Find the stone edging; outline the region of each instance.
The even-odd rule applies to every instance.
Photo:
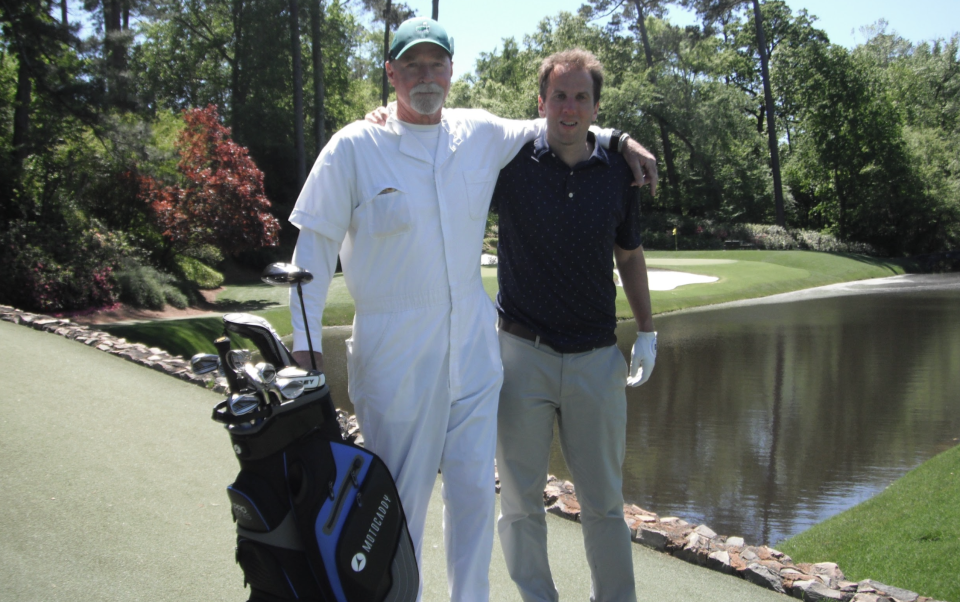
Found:
[[[794,563],[790,557],[773,548],[746,545],[742,537],[720,536],[705,525],[694,526],[676,517],[662,517],[630,504],[624,506],[624,515],[634,542],[697,565],[742,578],[752,583],[805,601],[882,602],[938,602],[913,592],[869,580],[857,582],[847,581],[836,563]],[[28,313],[0,304],[0,319],[62,336],[217,392],[226,393],[212,374],[199,376],[192,373],[189,361],[160,349],[126,341],[99,330],[64,319]],[[573,484],[550,476],[543,495],[547,512],[579,523],[580,511]],[[363,445],[355,417],[338,408],[338,419],[346,439]]]

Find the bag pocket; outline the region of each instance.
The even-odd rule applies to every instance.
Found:
[[[241,470],[234,483],[227,488],[231,509],[238,531],[236,559],[244,574],[244,583],[251,587],[251,599],[260,602],[275,602],[291,600],[320,599],[320,593],[302,545],[290,506],[281,499],[282,493],[275,490],[264,477],[250,470]]]
[[[305,553],[268,545],[242,537],[238,537],[236,553],[236,559],[244,574],[244,586],[249,585],[251,589],[250,600],[275,602],[291,600],[312,600],[323,599],[317,587]]]
[[[265,533],[273,530],[281,523],[288,512],[289,507],[280,500],[279,496],[261,476],[241,470],[235,482],[226,489],[231,503],[231,510],[234,520],[240,528],[259,533]]]

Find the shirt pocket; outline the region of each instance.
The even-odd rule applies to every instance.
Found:
[[[392,188],[387,188],[356,209],[360,229],[365,229],[371,237],[379,239],[398,235],[411,230],[413,226],[412,215],[407,196],[403,191]]]
[[[463,172],[467,197],[467,201],[470,217],[475,220],[484,219],[487,213],[492,195],[499,173],[499,169],[482,169]]]

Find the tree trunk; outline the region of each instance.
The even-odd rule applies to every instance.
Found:
[[[663,187],[672,203],[674,212],[678,214],[682,213],[682,205],[678,185],[679,180],[675,165],[672,146],[667,129],[662,119],[658,119],[658,123],[661,137],[664,161],[667,169],[667,177]],[[641,40],[649,72],[649,77],[652,84],[656,84],[656,75],[653,70],[653,59],[645,24],[645,16],[641,0],[633,0],[637,11],[637,22],[641,36]]]
[[[767,122],[768,140],[771,158],[771,167],[773,175],[776,213],[776,222],[778,226],[785,227],[784,203],[779,158],[778,143],[775,124],[774,105],[770,84],[765,35],[763,29],[759,0],[753,0],[753,4],[757,34],[757,46],[761,61],[761,71],[765,100]]]
[[[438,21],[438,19],[439,0],[433,0],[432,5],[432,18],[434,21]]]
[[[125,80],[126,61],[125,46],[122,33],[123,9],[123,0],[103,0],[103,10],[105,37],[104,46],[108,71],[107,81],[109,98],[113,106],[123,106],[127,103]]]
[[[19,62],[17,85],[14,107],[13,140],[12,138],[14,168],[18,178],[23,166],[23,162],[28,154],[30,121],[30,109],[32,90],[32,81],[30,77],[29,67],[25,52],[21,50],[18,56]]]
[[[311,6],[311,22],[312,56],[314,76],[314,93],[315,97],[314,108],[315,134],[315,152],[318,156],[325,144],[325,101],[324,68],[322,56],[322,42],[323,0],[314,0]]]
[[[846,206],[846,195],[842,189],[838,173],[838,169],[835,167],[833,171],[834,181],[834,187],[838,198],[839,212],[839,239],[842,243],[846,241],[846,222],[845,218]]]
[[[234,34],[234,47],[233,60],[231,64],[231,122],[235,136],[241,129],[241,117],[245,101],[245,90],[243,86],[241,69],[243,52],[244,37],[243,16],[244,0],[233,0],[232,9],[232,15]]]
[[[67,0],[60,0],[61,17],[61,21],[62,25],[67,26],[68,24],[68,9]]]
[[[299,11],[298,0],[289,0],[290,14],[291,47],[293,70],[294,104],[294,122],[296,153],[298,188],[304,184],[306,177],[306,167],[304,129],[303,87],[302,63],[299,24]]]
[[[384,50],[383,55],[385,64],[389,57],[390,17],[392,5],[391,0],[387,0],[384,15]],[[381,98],[382,102],[382,106],[386,106],[388,101],[389,93],[389,85],[385,66],[382,75],[382,93]]]

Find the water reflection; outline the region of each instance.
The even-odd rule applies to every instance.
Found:
[[[629,392],[628,438],[624,493],[627,500],[664,515],[670,514],[707,524],[720,533],[743,535],[748,541],[776,543],[875,494],[907,470],[955,443],[960,431],[960,381],[953,372],[960,361],[960,294],[957,290],[849,296],[770,305],[748,306],[659,317],[660,349],[655,375],[647,385]],[[551,465],[558,475],[566,473],[558,449]],[[628,340],[633,329],[626,323],[620,340]]]
[[[909,469],[958,442],[960,435],[960,380],[953,374],[960,363],[960,276],[919,279],[934,285],[920,288],[914,276],[895,285],[851,284],[829,294],[873,291],[863,294],[707,310],[657,317],[660,345],[655,375],[644,387],[628,390],[629,408],[624,494],[627,500],[664,516],[673,515],[710,526],[720,534],[741,535],[750,543],[776,543],[876,494]],[[339,407],[352,411],[346,393],[343,342],[350,329],[325,329],[323,346],[333,394]],[[627,321],[617,332],[626,353],[635,336],[635,324]],[[569,479],[556,443],[550,472]]]

